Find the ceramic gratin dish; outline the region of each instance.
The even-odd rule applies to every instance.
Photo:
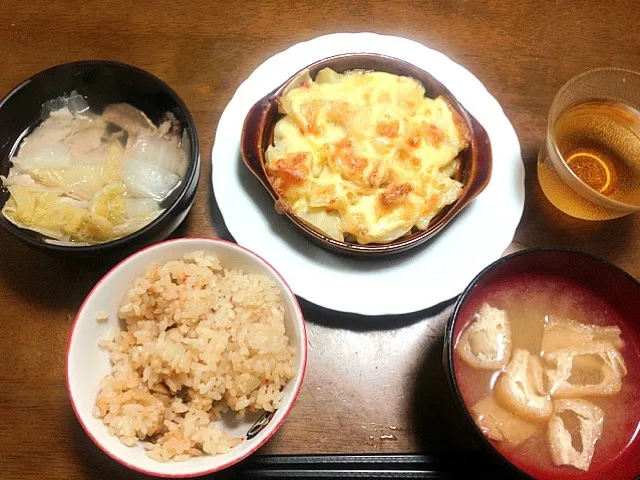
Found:
[[[479,122],[465,110],[445,86],[424,70],[406,61],[380,54],[361,53],[335,55],[315,62],[296,73],[281,85],[258,101],[250,110],[244,123],[241,140],[241,154],[246,165],[267,190],[275,203],[280,197],[270,182],[266,170],[265,151],[273,142],[275,124],[283,115],[278,112],[278,99],[287,91],[300,85],[304,78],[314,78],[319,71],[328,67],[339,73],[355,70],[377,71],[411,77],[422,83],[429,98],[442,96],[463,121],[465,127],[470,133],[470,144],[459,156],[460,164],[453,178],[463,183],[463,193],[454,203],[442,209],[430,222],[427,230],[421,231],[414,228],[410,233],[388,243],[360,244],[335,240],[322,233],[292,213],[282,213],[302,235],[319,245],[330,250],[348,255],[377,256],[401,252],[417,246],[432,238],[459,214],[487,185],[491,177],[492,163],[491,147],[488,134]]]

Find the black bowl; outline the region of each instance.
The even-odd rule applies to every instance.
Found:
[[[189,166],[184,179],[166,202],[166,208],[157,218],[141,229],[125,237],[105,243],[87,246],[63,246],[45,242],[46,237],[39,233],[17,227],[0,215],[0,225],[12,235],[32,246],[51,253],[77,257],[121,256],[165,238],[172,233],[185,218],[194,200],[200,169],[200,156],[195,123],[186,105],[168,85],[153,75],[138,68],[117,62],[93,60],[63,64],[43,71],[26,80],[16,87],[0,101],[0,175],[7,175],[10,168],[10,159],[17,149],[22,138],[40,124],[42,106],[47,101],[69,94],[73,91],[87,97],[91,109],[99,112],[111,103],[126,102],[141,110],[157,125],[164,112],[170,111],[175,115],[186,132],[186,149],[189,159]],[[0,188],[0,210],[9,197],[8,189]]]

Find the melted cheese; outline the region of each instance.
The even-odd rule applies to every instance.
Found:
[[[307,81],[285,93],[279,100],[283,117],[277,122],[274,132],[274,144],[266,150],[266,166],[269,179],[280,197],[279,206],[294,214],[325,234],[337,240],[354,240],[360,243],[386,243],[408,233],[414,228],[425,230],[434,216],[444,207],[456,201],[462,191],[462,184],[452,178],[457,155],[468,146],[468,133],[457,115],[443,98],[426,98],[424,87],[414,79],[381,72],[348,72],[340,75],[328,68],[317,73],[316,81]]]

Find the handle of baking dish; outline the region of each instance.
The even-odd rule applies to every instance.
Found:
[[[264,180],[265,172],[265,153],[269,139],[267,137],[267,132],[270,126],[269,120],[273,113],[273,109],[277,108],[270,97],[264,97],[253,105],[246,116],[243,127],[241,139],[241,154],[244,162],[247,166],[259,179]]]

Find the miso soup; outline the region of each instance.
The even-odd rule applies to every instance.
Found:
[[[454,336],[454,374],[464,402],[479,428],[499,452],[522,471],[543,480],[613,478],[616,465],[640,454],[636,440],[640,428],[640,340],[624,318],[602,299],[583,287],[566,279],[543,274],[517,274],[482,286],[469,297],[460,310]]]

